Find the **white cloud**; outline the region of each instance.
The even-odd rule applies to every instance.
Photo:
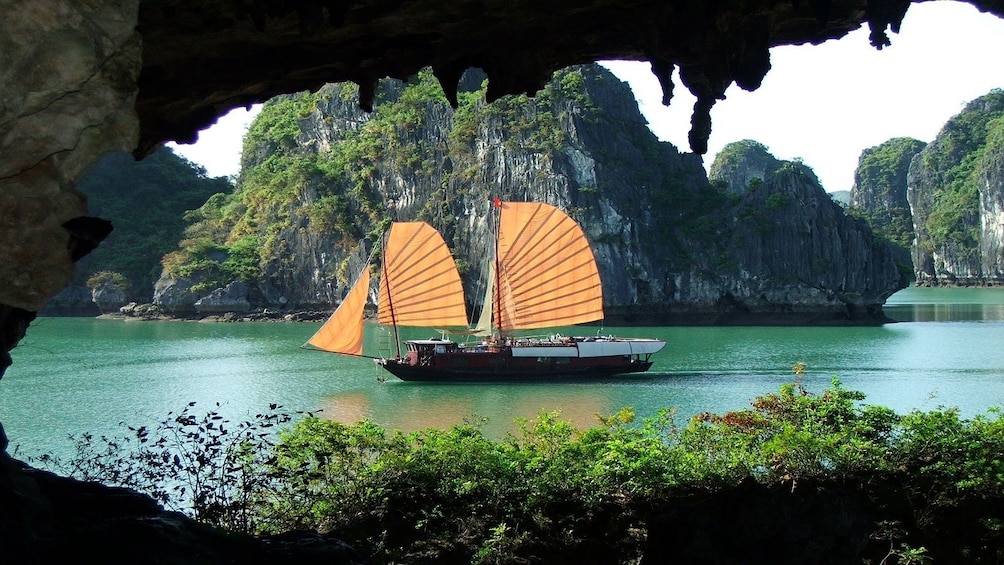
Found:
[[[171,142],[166,145],[189,160],[204,167],[210,177],[237,175],[240,169],[240,160],[243,138],[249,125],[260,110],[261,105],[253,105],[249,111],[243,107],[234,109],[218,119],[214,125],[200,132],[197,141],[192,144],[178,144]]]

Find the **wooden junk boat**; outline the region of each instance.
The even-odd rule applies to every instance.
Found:
[[[580,226],[560,209],[544,203],[504,202],[495,199],[495,252],[490,268],[488,289],[477,324],[469,330],[462,284],[455,262],[440,233],[424,222],[394,222],[385,237],[381,259],[378,305],[378,323],[393,327],[397,352],[394,357],[374,357],[383,368],[404,381],[506,381],[574,377],[599,377],[648,371],[652,364],[651,356],[665,347],[665,340],[606,336],[568,337],[555,334],[533,337],[516,335],[518,331],[560,328],[603,319],[601,282],[593,253]],[[370,273],[367,265],[338,309],[306,344],[320,350],[363,357],[364,308],[370,287]],[[405,351],[401,353],[397,326],[459,329],[440,329],[441,338],[404,341]],[[459,333],[468,334],[468,342],[459,342],[445,337]],[[471,342],[470,335],[482,337]]]

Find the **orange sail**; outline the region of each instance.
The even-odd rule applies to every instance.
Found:
[[[565,326],[603,319],[602,290],[601,281],[591,248],[578,224],[560,209],[544,203],[503,202],[498,231],[498,284],[494,316],[496,327],[502,331]]]
[[[350,291],[343,301],[327,321],[307,342],[314,347],[325,351],[358,356],[362,355],[363,345],[363,327],[364,309],[370,284],[369,268],[368,264]]]
[[[395,324],[401,326],[436,327],[449,326],[466,327],[468,323],[461,279],[451,252],[438,232],[425,222],[400,222],[392,225],[383,250],[383,272],[380,285],[379,306],[379,323],[384,324]]]
[[[493,302],[495,295],[494,289],[495,279],[495,270],[494,263],[490,261],[486,280],[485,291],[479,316],[476,324],[473,329],[472,334],[482,336],[491,336],[494,330],[492,320]]]

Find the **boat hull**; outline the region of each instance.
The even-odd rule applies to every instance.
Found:
[[[431,364],[423,365],[409,363],[407,359],[381,359],[377,361],[386,370],[403,381],[497,382],[502,381],[540,381],[560,379],[586,379],[645,372],[653,365],[649,360],[632,358],[627,359],[622,356],[562,359],[558,358],[514,357],[508,354],[474,353],[457,353],[437,356]]]

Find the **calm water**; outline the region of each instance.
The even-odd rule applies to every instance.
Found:
[[[345,422],[367,417],[384,426],[408,430],[452,425],[472,416],[489,417],[488,432],[499,436],[511,429],[514,418],[531,417],[543,410],[560,410],[563,416],[582,426],[595,424],[595,417],[631,405],[641,417],[665,407],[677,408],[680,422],[702,411],[719,412],[747,407],[752,398],[793,380],[792,365],[805,362],[808,389],[819,392],[836,375],[847,387],[866,392],[868,402],[886,405],[900,412],[954,405],[970,416],[1004,402],[1004,289],[909,289],[894,296],[885,310],[891,317],[909,322],[866,328],[701,327],[605,328],[604,333],[665,338],[669,342],[649,374],[589,383],[496,384],[424,384],[378,379],[382,374],[371,361],[298,349],[320,324],[292,323],[229,324],[188,322],[136,322],[72,318],[48,318],[35,321],[26,338],[12,353],[15,362],[0,382],[0,420],[21,455],[70,451],[69,434],[84,432],[119,434],[119,423],[150,426],[195,400],[197,415],[216,408],[228,418],[246,418],[277,402],[290,410],[323,410],[322,415]],[[374,327],[370,348],[387,347],[387,340]],[[429,337],[426,331],[411,337]]]

